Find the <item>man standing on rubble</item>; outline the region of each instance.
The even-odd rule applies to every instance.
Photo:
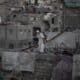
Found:
[[[41,53],[44,53],[45,45],[45,40],[46,42],[45,37],[45,35],[39,30],[37,30],[37,36],[39,40],[38,43],[39,48],[38,48]]]

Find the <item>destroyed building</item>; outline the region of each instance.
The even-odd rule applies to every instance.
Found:
[[[0,8],[3,10],[0,13],[1,20],[0,27],[1,34],[0,39],[0,45],[1,43],[0,47],[3,48],[20,48],[22,44],[22,47],[27,44],[29,43],[27,42],[31,42],[31,39],[32,41],[34,31],[38,28],[42,30],[43,31],[55,32],[56,31],[61,31],[62,23],[63,7],[62,3],[60,3],[57,1],[48,1],[48,0],[46,1],[40,0],[37,2],[36,2],[37,0],[26,1],[26,3],[28,2],[28,6],[27,8],[26,8],[27,4],[26,7],[24,4],[22,6],[22,2],[23,2],[26,0],[21,0],[21,2],[18,0],[11,1],[7,0],[5,2],[5,0],[1,2],[2,4],[1,3]],[[50,8],[51,6],[51,10],[48,10],[46,6],[48,6],[48,4]],[[42,6],[39,6],[40,3],[42,5],[44,2],[44,5]],[[23,10],[23,6],[25,6],[26,10],[25,8],[25,10]],[[26,9],[28,8],[29,8],[29,9],[28,13],[27,11]],[[35,9],[35,13],[33,8],[34,7]],[[39,5],[34,5],[37,4]],[[32,5],[33,7],[31,7]],[[42,10],[43,9],[45,10]],[[40,11],[41,10],[43,11]],[[28,35],[30,36],[27,36]]]
[[[27,80],[25,79],[32,80],[71,80],[73,77],[73,80],[76,80],[79,76],[77,78],[77,71],[74,65],[76,64],[75,62],[77,59],[75,55],[73,54],[79,54],[80,48],[80,32],[79,27],[80,23],[79,22],[80,12],[78,6],[79,6],[77,2],[79,0],[74,0],[73,2],[69,2],[72,0],[0,0],[0,62],[1,60],[0,67],[0,78],[2,74],[4,76],[4,80],[13,80],[15,77],[16,79],[15,80]],[[47,37],[47,41],[45,44],[45,51],[42,55],[38,50],[38,47],[34,45],[34,38],[36,38],[36,31],[39,30],[40,30],[45,33]],[[71,3],[71,7],[70,5]],[[74,71],[73,69],[74,67]]]

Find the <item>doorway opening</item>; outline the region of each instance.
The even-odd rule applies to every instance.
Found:
[[[13,49],[14,48],[14,44],[10,43],[9,45],[9,49]]]
[[[38,0],[35,0],[35,5],[38,5]]]
[[[41,28],[39,27],[33,27],[33,44],[36,45],[38,44],[37,31],[36,33],[37,30],[41,31]]]
[[[37,30],[41,31],[41,28],[39,27],[33,27],[33,37],[37,36],[37,31],[36,33]]]

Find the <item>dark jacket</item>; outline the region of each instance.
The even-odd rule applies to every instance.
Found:
[[[52,80],[72,80],[72,65],[73,61],[72,56],[66,55],[62,54],[64,55],[61,55],[61,61],[54,67],[53,71],[53,75],[51,76],[53,76]]]

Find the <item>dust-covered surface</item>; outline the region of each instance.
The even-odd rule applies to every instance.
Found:
[[[28,53],[24,52],[26,53],[22,52],[23,53],[19,52],[4,52],[2,55],[2,65],[4,70],[12,70],[25,71],[29,71],[33,72],[34,70],[34,64],[35,58],[35,54],[31,53]]]
[[[80,5],[78,5],[80,1],[78,0],[0,0],[0,80],[45,80],[80,80],[80,61],[79,59],[80,47]],[[40,48],[43,48],[43,50],[44,51],[40,52],[39,45],[40,38],[38,38],[38,32],[37,34],[38,29],[45,37],[45,39],[41,38],[42,41],[44,46]],[[42,44],[41,42],[40,46]]]

